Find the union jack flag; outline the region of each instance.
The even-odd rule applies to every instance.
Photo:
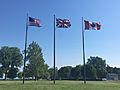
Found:
[[[56,27],[59,28],[69,28],[71,25],[70,21],[67,19],[58,19],[60,18],[56,19]]]

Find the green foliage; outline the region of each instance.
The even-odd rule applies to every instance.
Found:
[[[90,80],[88,79],[95,80],[97,78],[97,74],[96,76],[97,72],[94,66],[92,65],[87,65],[89,64],[85,65],[86,75],[86,79]],[[82,66],[82,77],[83,75],[83,70],[84,68]]]
[[[120,68],[114,67],[110,67],[108,64],[106,68],[107,69],[107,73],[111,73],[118,74],[118,78],[120,81]]]
[[[28,74],[34,78],[35,78],[36,81],[37,79],[46,77],[46,74],[48,70],[48,66],[49,65],[45,64],[45,62],[43,58],[42,50],[36,42],[32,42],[29,46],[27,50],[27,59],[29,63],[26,68],[26,70],[28,73],[26,74]]]
[[[82,66],[81,65],[77,65],[77,66],[72,68],[71,71],[71,79],[76,79],[77,80],[82,78],[81,74],[81,70]]]
[[[43,79],[50,79],[50,75],[48,71],[48,67],[50,67],[46,64],[44,64],[43,68],[43,72],[41,76]]]
[[[5,46],[1,48],[0,53],[0,64],[2,65],[1,68],[3,73],[5,73],[5,78],[6,80],[6,76],[9,69],[10,61],[11,57],[9,56],[11,56],[10,49],[9,47]]]
[[[58,74],[59,78],[64,79],[70,79],[70,76],[72,67],[70,66],[65,66],[67,67],[62,67],[58,70]]]
[[[33,77],[33,73],[32,70],[33,70],[31,66],[29,65],[31,64],[27,64],[27,66],[25,68],[25,77],[29,78],[27,77]]]
[[[3,76],[2,68],[0,66],[0,78],[4,77]]]
[[[50,79],[53,80],[54,78],[54,68],[50,68],[48,71],[50,75]],[[58,70],[56,66],[55,71],[55,78],[58,79]]]
[[[10,68],[9,73],[8,71],[7,77],[13,79],[17,77],[18,68]]]
[[[2,72],[3,73],[5,74],[5,80],[9,71],[9,75],[10,73],[10,72],[14,73],[15,75],[15,73],[11,71],[10,70],[14,68],[16,68],[17,70],[17,68],[22,66],[22,61],[23,57],[21,53],[20,54],[20,50],[16,47],[11,47],[5,46],[1,48],[0,51],[0,61]]]
[[[40,78],[47,79],[53,79],[54,73],[54,69],[52,68],[51,67],[48,71],[48,66],[45,62],[43,58],[42,50],[36,42],[32,42],[29,46],[27,50],[27,65],[25,69],[25,76],[29,78],[30,77],[31,77],[36,80]],[[18,67],[20,67],[24,64],[22,63],[23,57],[20,51],[17,47],[13,47],[3,46],[5,47],[1,47],[0,52],[0,77],[3,77],[3,74],[5,74],[5,80],[7,77],[13,79],[17,76],[20,76],[18,77],[21,78],[22,74],[21,72],[19,75],[17,75],[19,70],[18,71]],[[85,66],[86,68],[86,78],[89,79],[100,79],[105,78],[107,73],[113,73],[118,74],[120,80],[120,68],[114,67],[110,67],[108,64],[106,68],[106,61],[101,58],[97,56],[98,57],[93,57],[91,56],[88,60]],[[79,79],[83,79],[83,67],[82,65],[78,65],[75,67],[68,66],[62,67],[58,70],[57,67],[55,71],[56,73],[56,79],[74,79],[78,80]]]
[[[91,68],[91,74],[96,77],[96,78],[101,79],[106,77],[106,74],[107,74],[107,70],[106,70],[106,63],[105,60],[103,60],[102,58],[99,57],[91,57],[88,59],[87,65],[88,65],[89,70]],[[87,67],[86,67],[87,68]],[[87,70],[87,69],[86,70]],[[93,74],[92,74],[93,73]],[[95,76],[96,75],[96,76]]]
[[[120,79],[120,68],[118,68],[118,74],[117,72],[118,76],[119,81]]]
[[[23,73],[24,72],[19,72],[18,74],[18,78],[21,79],[22,79]]]
[[[106,68],[108,73],[113,73],[118,74],[118,69],[120,68],[114,67],[110,67],[108,64]]]
[[[21,67],[22,65],[23,56],[22,55],[20,51],[21,50],[16,47],[10,47],[11,58],[10,63],[11,67]]]

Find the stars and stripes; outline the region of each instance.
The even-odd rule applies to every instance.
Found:
[[[67,19],[61,19],[57,18],[56,21],[56,27],[59,28],[69,28],[71,25],[70,21]]]
[[[29,26],[32,26],[41,27],[41,23],[40,20],[35,18],[29,17]]]

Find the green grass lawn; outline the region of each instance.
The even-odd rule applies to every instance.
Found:
[[[81,81],[56,81],[56,82],[55,86],[52,81],[25,81],[25,83],[23,86],[22,81],[0,81],[0,90],[120,90],[120,82],[118,81],[88,81],[87,84],[83,84],[83,82]]]

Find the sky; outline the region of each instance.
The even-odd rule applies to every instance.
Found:
[[[14,47],[18,47],[22,51],[24,50],[26,22],[27,14],[32,17],[40,19],[42,24],[42,27],[38,28],[39,27],[31,27],[30,25],[28,32],[28,38],[27,47],[33,41],[37,42],[40,46],[41,47],[45,62],[50,66],[48,67],[53,67],[53,37],[54,23],[53,23],[55,14],[56,18],[69,19],[71,23],[71,27],[67,29],[64,29],[56,28],[56,67],[61,68],[59,67],[66,66],[75,66],[80,64],[82,65],[83,64],[82,53],[82,17],[86,20],[98,22],[101,22],[102,28],[101,26],[101,30],[97,31],[93,30],[87,31],[85,31],[85,51],[86,61],[87,63],[87,59],[91,56],[98,56],[104,59],[108,65],[115,67],[120,67],[120,34],[119,26],[120,22],[120,0],[50,0],[0,0],[0,21],[0,47],[5,46]]]

